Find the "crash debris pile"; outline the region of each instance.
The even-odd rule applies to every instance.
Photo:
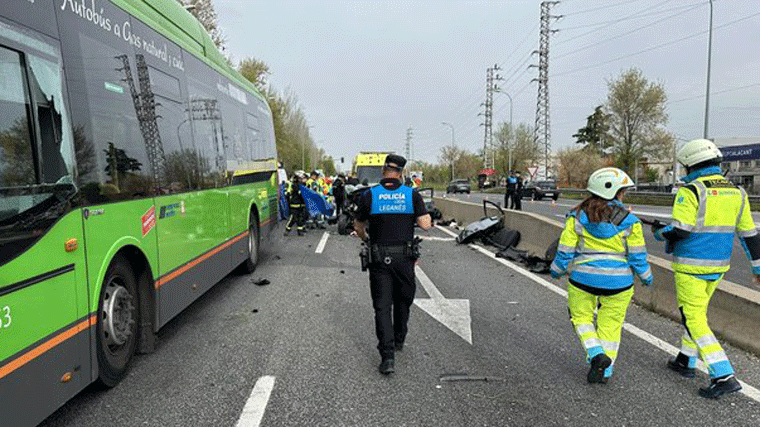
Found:
[[[496,256],[524,265],[528,270],[537,273],[548,274],[551,263],[557,250],[558,240],[554,241],[542,257],[517,248],[521,236],[519,231],[507,228],[504,224],[504,213],[500,205],[484,199],[483,203],[484,217],[466,226],[455,239],[458,244],[467,244],[479,241],[483,244],[493,246],[498,249]],[[500,214],[495,216],[489,216],[487,210],[488,203],[495,206]]]

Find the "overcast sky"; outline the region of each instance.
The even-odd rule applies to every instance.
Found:
[[[214,0],[220,23],[227,37],[227,48],[236,60],[251,56],[263,60],[271,67],[270,83],[279,91],[291,90],[299,99],[307,115],[315,141],[335,158],[346,157],[346,169],[356,152],[390,150],[404,154],[406,128],[413,127],[413,157],[430,162],[437,162],[441,146],[451,144],[451,129],[440,122],[454,125],[456,144],[473,152],[483,147],[482,106],[485,96],[486,68],[499,63],[503,91],[513,96],[513,122],[534,125],[537,99],[536,70],[527,66],[538,62],[530,53],[538,48],[540,8],[539,0],[479,1],[348,1]],[[552,29],[560,30],[550,38],[549,93],[553,151],[573,144],[572,134],[585,124],[594,107],[606,101],[607,83],[631,67],[638,67],[649,80],[663,84],[668,95],[669,130],[680,138],[689,139],[703,136],[709,18],[708,0],[566,0],[553,7],[552,14],[565,16],[551,22]],[[713,138],[760,137],[760,3],[756,0],[714,0],[714,11],[709,134]],[[510,121],[510,102],[504,94],[495,95],[493,124]]]

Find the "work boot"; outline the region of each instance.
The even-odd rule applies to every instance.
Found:
[[[388,375],[394,372],[395,371],[394,366],[394,359],[392,358],[384,358],[378,368],[379,372],[384,375]]]
[[[733,374],[726,376],[712,379],[709,386],[699,388],[699,395],[706,398],[716,399],[725,394],[729,394],[740,390],[743,388]]]
[[[283,235],[284,236],[288,236],[288,235],[290,231],[291,230],[286,229]]]
[[[298,236],[302,236],[306,234],[307,233],[303,230],[298,230]]]
[[[403,351],[404,342],[395,342],[395,350],[396,352],[400,352]]]
[[[604,378],[604,371],[611,365],[612,361],[606,354],[600,353],[592,358],[590,364],[590,368],[587,375],[587,379],[589,383],[602,383]]]
[[[678,373],[684,377],[689,378],[695,377],[696,369],[688,367],[688,359],[690,358],[682,353],[679,353],[677,357],[672,359],[669,359],[667,363],[667,367],[673,371]]]

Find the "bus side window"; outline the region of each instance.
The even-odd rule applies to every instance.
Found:
[[[31,107],[25,83],[23,56],[18,52],[0,47],[0,102],[0,109],[2,113],[0,120],[0,187],[12,187],[36,184],[36,179],[31,132],[32,121],[30,111]],[[6,210],[1,205],[0,211]]]
[[[47,183],[57,183],[60,179],[69,183],[73,182],[73,142],[69,131],[70,127],[63,102],[63,94],[61,70],[58,65],[30,54],[28,58],[29,70],[29,80],[34,103],[36,107],[37,117],[39,128],[41,152],[43,161],[42,166],[42,182]]]

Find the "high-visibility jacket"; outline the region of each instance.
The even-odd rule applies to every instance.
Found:
[[[721,175],[719,166],[712,166],[694,172],[684,179],[688,184],[680,188],[675,197],[672,216],[673,222],[658,233],[672,244],[673,252],[672,268],[677,272],[698,275],[712,275],[726,272],[730,267],[734,234],[737,234],[751,262],[753,274],[760,274],[760,239],[751,215],[748,197],[744,189],[733,184]]]
[[[594,288],[610,290],[624,289],[633,285],[633,271],[646,284],[651,283],[653,276],[647,260],[647,253],[643,236],[641,221],[634,215],[630,213],[616,225],[610,222],[591,223],[583,210],[578,214],[574,211],[568,215],[565,227],[561,235],[556,256],[551,266],[552,276],[556,278],[563,276],[570,269],[570,280],[575,283]],[[609,204],[619,209],[623,205],[614,201]]]

